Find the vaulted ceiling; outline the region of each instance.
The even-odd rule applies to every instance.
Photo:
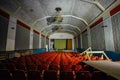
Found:
[[[1,0],[0,3],[0,8],[1,8],[7,11],[11,14],[15,16],[19,19],[28,24],[32,26],[31,27],[41,32],[41,33],[49,36],[51,34],[55,32],[66,32],[74,35],[74,36],[79,34],[80,32],[81,31],[87,27],[90,23],[107,9],[111,5],[118,0]],[[48,26],[47,21],[46,19],[54,14],[55,14],[55,8],[57,7],[61,7],[61,14],[63,18],[63,20],[59,25],[63,28],[60,29],[55,31],[51,30],[56,26],[58,25],[57,23],[53,23],[49,25]]]

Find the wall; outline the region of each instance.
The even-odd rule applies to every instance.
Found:
[[[82,48],[87,49],[88,47],[92,47],[92,49],[97,50],[102,50],[115,51],[120,52],[120,41],[119,43],[120,39],[120,4],[118,4],[118,5],[110,10],[109,11],[109,12],[105,14],[95,22],[93,24],[89,25],[87,30],[84,31],[77,37],[79,45],[83,45],[82,46],[78,46],[78,48],[84,49]]]
[[[4,11],[0,9],[0,29],[1,27],[0,32],[0,51],[10,51],[19,50],[32,49],[41,48],[45,48],[46,42],[48,45],[49,41],[49,38],[46,39],[46,37],[44,35],[37,31],[32,29],[32,28],[23,22],[19,20],[13,16],[10,15]]]
[[[78,39],[78,48],[81,48],[81,40],[80,36],[76,39]]]
[[[29,27],[25,25],[19,21],[17,21],[16,35],[15,40],[15,50],[20,50],[29,49],[29,44],[30,40],[29,42],[30,38],[30,27]]]
[[[99,24],[92,28],[91,31],[91,46],[93,50],[105,50],[105,42],[104,29],[102,26],[103,26],[103,23],[99,23]]]
[[[106,19],[105,19],[103,23],[105,26],[108,26],[106,27],[104,27],[105,40],[105,44],[106,50],[111,51],[115,51],[114,44],[113,38],[114,40],[113,36],[113,32],[112,28],[111,17],[110,17]],[[108,35],[109,35],[109,36],[108,37]]]
[[[6,49],[7,36],[8,28],[9,19],[9,15],[4,12],[0,10],[0,51],[5,51]]]
[[[38,45],[39,41],[39,32],[38,32],[35,30],[33,30],[34,34],[33,32],[33,49],[35,49],[39,48],[39,43]]]
[[[8,27],[7,38],[6,47],[6,51],[13,50],[15,49],[15,41],[16,29],[17,25],[16,27],[17,23],[16,17],[15,19],[13,16],[12,16],[10,16],[9,21]]]
[[[74,51],[74,40],[75,40],[73,36],[73,35],[66,33],[55,33],[49,36],[50,41],[49,39],[49,49],[53,49],[52,46],[53,44],[51,40],[54,39],[72,39],[72,48]]]
[[[83,49],[87,49],[88,47],[88,36],[87,31],[86,31],[82,33],[82,41]]]
[[[41,37],[41,48],[45,48],[46,44],[45,36],[43,34]]]
[[[114,43],[115,51],[120,52],[120,12],[115,15],[111,17],[112,24],[113,34]]]

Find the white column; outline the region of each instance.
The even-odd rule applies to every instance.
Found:
[[[39,48],[41,48],[41,34],[40,32],[39,41]]]
[[[15,18],[12,16],[10,16],[8,27],[7,39],[6,46],[6,51],[15,50],[15,43],[16,29],[16,20],[17,22],[16,18]]]
[[[81,50],[83,47],[82,38],[82,34],[80,34],[81,44]]]
[[[29,49],[33,49],[33,29],[31,29],[30,32],[30,44],[29,42],[30,46],[29,44]]]
[[[50,43],[51,45],[51,39],[49,37],[49,51],[51,48]]]
[[[91,37],[90,28],[87,28],[88,40],[88,47],[91,47]]]
[[[74,42],[74,37],[72,40],[72,49],[74,50],[75,45]]]
[[[44,47],[46,47],[46,34],[44,38],[45,38],[44,44]]]

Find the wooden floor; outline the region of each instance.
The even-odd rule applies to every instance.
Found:
[[[109,61],[84,61],[85,63],[91,66],[93,66],[93,67],[98,69],[108,74],[109,75],[113,76],[114,77],[119,80],[120,80],[120,64],[115,62]]]

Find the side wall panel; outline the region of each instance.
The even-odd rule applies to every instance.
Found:
[[[81,39],[79,35],[78,40],[78,47],[80,50],[81,46]]]
[[[0,51],[5,51],[6,49],[6,43],[7,39],[8,25],[8,21],[9,23],[8,19],[4,18],[5,17],[0,16]]]
[[[88,34],[87,36],[87,31],[83,33],[82,36],[83,49],[87,49],[88,47],[88,36],[87,38]]]
[[[111,22],[111,18],[112,17],[108,18],[105,20],[104,21],[104,28],[105,38],[105,42],[106,50],[111,51],[115,51],[114,47],[113,34],[112,26]]]
[[[39,48],[39,34],[38,34],[34,32],[33,35],[33,49]]]
[[[41,48],[45,48],[45,37],[41,36]]]
[[[91,29],[91,41],[92,49],[95,50],[105,50],[105,42],[104,29],[102,26],[103,26],[103,23],[101,23],[97,25]]]
[[[26,29],[26,28],[19,25],[17,25],[16,33],[15,44],[15,50],[28,49],[29,49],[29,44],[30,40],[29,42],[30,38],[30,30]]]
[[[111,21],[112,19],[112,25],[113,33],[113,37],[114,41],[115,51],[120,52],[120,11],[119,13],[113,16],[112,15]]]

